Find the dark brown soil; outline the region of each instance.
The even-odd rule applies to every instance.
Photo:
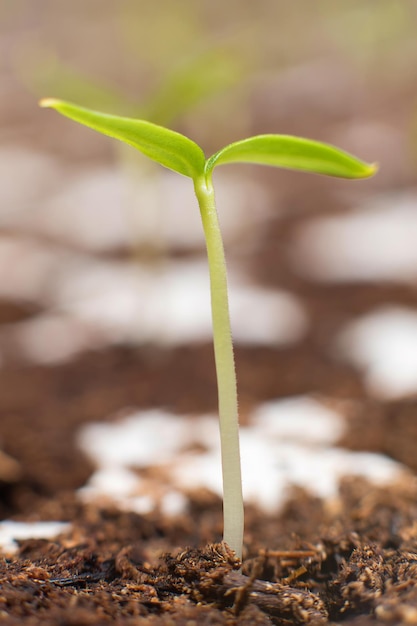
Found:
[[[233,556],[219,543],[207,545],[206,541],[219,539],[221,524],[220,503],[213,500],[192,502],[188,516],[169,521],[156,514],[144,517],[114,510],[101,510],[76,504],[69,496],[42,503],[38,511],[40,518],[57,517],[73,520],[72,531],[54,540],[28,540],[20,543],[18,555],[1,562],[1,618],[7,624],[154,624],[329,624],[415,624],[416,598],[417,531],[415,523],[417,491],[416,486],[400,485],[386,490],[376,489],[361,481],[345,481],[339,510],[326,510],[322,502],[297,492],[278,518],[267,517],[254,510],[248,510],[244,567],[241,573]]]
[[[417,483],[379,489],[360,480],[348,480],[342,485],[340,504],[330,507],[298,490],[282,512],[274,518],[249,507],[247,514],[243,571],[221,543],[221,502],[206,493],[192,499],[187,516],[168,520],[158,513],[146,516],[79,504],[74,491],[86,481],[93,468],[73,443],[81,423],[105,418],[129,407],[165,406],[176,411],[200,412],[215,409],[216,398],[211,345],[167,351],[123,347],[87,354],[66,365],[52,368],[10,363],[4,368],[0,384],[0,437],[7,460],[17,461],[18,473],[5,474],[0,484],[2,517],[26,520],[70,520],[73,528],[59,539],[21,541],[17,555],[1,560],[0,620],[8,624],[52,625],[129,624],[318,624],[417,624],[417,590],[415,585],[417,556]],[[360,401],[344,444],[355,449],[383,451],[416,469],[416,404],[412,399],[383,404],[367,398],[359,374],[322,355],[313,336],[293,349],[238,348],[237,359],[242,395],[242,418],[260,400],[295,393],[318,391],[339,399],[354,397]],[[183,393],[185,379],[188,393]]]

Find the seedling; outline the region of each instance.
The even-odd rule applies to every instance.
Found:
[[[67,102],[49,98],[41,101],[40,106],[56,109],[61,114],[104,134],[129,144],[156,162],[180,174],[191,178],[199,205],[206,243],[210,281],[213,335],[217,381],[223,481],[224,540],[240,559],[242,554],[244,520],[239,443],[237,389],[229,311],[226,269],[224,250],[217,214],[212,176],[214,168],[223,164],[244,162],[304,171],[351,179],[371,177],[375,172],[377,166],[364,163],[351,155],[328,144],[291,136],[270,134],[255,136],[227,145],[207,159],[199,146],[184,135],[146,121],[109,115],[83,108]]]

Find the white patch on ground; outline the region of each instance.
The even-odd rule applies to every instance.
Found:
[[[28,539],[46,539],[53,538],[60,534],[65,532],[70,529],[70,524],[62,522],[26,522],[2,521],[0,524],[0,548],[3,553],[15,553],[18,547],[17,541]]]
[[[221,497],[222,491],[218,421],[214,416],[187,417],[172,415],[162,411],[151,410],[137,413],[113,423],[91,424],[82,428],[79,439],[80,447],[96,463],[97,469],[79,495],[85,500],[116,501],[121,508],[146,512],[157,506],[169,513],[178,513],[187,506],[184,493],[206,488]],[[285,502],[290,485],[298,485],[323,498],[333,498],[337,496],[340,478],[347,475],[363,476],[376,483],[382,484],[393,481],[405,471],[401,465],[382,455],[352,452],[334,447],[344,430],[344,417],[311,397],[296,397],[265,403],[254,412],[250,425],[240,428],[244,499],[269,512],[274,512]],[[153,467],[151,474],[140,470]]]
[[[369,207],[339,216],[311,219],[300,227],[291,252],[293,261],[299,271],[303,274],[322,281],[374,281],[381,280],[414,281],[417,277],[417,195],[386,195],[375,200]]]
[[[340,440],[345,431],[345,423],[340,414],[311,397],[305,396],[295,396],[290,398],[275,400],[263,403],[254,412],[251,422],[255,428],[272,437],[278,437],[283,441],[292,440],[309,444],[316,444],[331,445]]]
[[[105,467],[109,466],[146,467],[154,465],[157,458],[159,465],[170,463],[181,448],[190,445],[197,440],[201,439],[201,432],[199,431],[200,419],[187,419],[179,416],[175,416],[163,411],[155,409],[134,414],[114,423],[98,423],[87,425],[82,431],[80,442],[81,448],[94,461],[97,466]]]
[[[59,169],[56,159],[49,155],[23,147],[3,144],[0,148],[0,228],[25,226],[31,220],[31,216],[43,202],[46,197],[61,183],[62,174]]]
[[[0,297],[5,299],[16,300],[39,301],[46,297],[51,277],[57,265],[57,258],[53,248],[34,243],[28,239],[18,238],[11,236],[1,236],[0,241]]]
[[[69,316],[60,314],[46,313],[18,323],[5,325],[0,330],[0,335],[6,344],[17,350],[28,361],[40,364],[51,365],[69,361],[79,353],[87,349],[99,348],[103,343],[104,337],[93,328]]]
[[[153,266],[141,266],[122,262],[90,264],[62,276],[57,287],[55,307],[77,319],[96,326],[109,334],[109,339],[115,341],[152,342],[164,345],[180,345],[188,342],[209,340],[212,334],[209,278],[207,264],[204,260],[191,262],[174,262]],[[278,345],[294,342],[302,337],[307,327],[307,319],[303,308],[297,299],[289,293],[247,285],[230,271],[230,300],[233,334],[237,342]]]
[[[51,194],[32,216],[30,227],[35,232],[92,251],[105,251],[120,247],[125,247],[131,245],[131,225],[127,209],[123,203],[124,181],[116,167],[103,167],[84,173],[79,173],[65,182],[55,194]]]
[[[0,296],[7,299],[37,302],[47,308],[48,312],[31,319],[6,325],[0,333],[1,342],[31,361],[43,363],[62,362],[85,350],[97,348],[114,343],[152,343],[165,346],[174,346],[192,342],[211,341],[212,335],[210,293],[208,269],[206,260],[149,263],[145,265],[127,261],[100,261],[84,255],[56,250],[53,246],[41,246],[27,240],[8,237],[0,241]],[[285,345],[300,341],[308,327],[307,315],[298,298],[287,292],[250,285],[232,270],[229,274],[229,293],[234,342],[259,345]]]
[[[370,392],[377,397],[386,399],[399,397],[417,392],[417,314],[414,310],[398,307],[385,307],[374,311],[350,323],[344,328],[336,339],[336,348],[339,354],[362,370]]]

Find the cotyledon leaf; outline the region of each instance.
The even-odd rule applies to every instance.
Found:
[[[210,175],[215,166],[222,164],[243,162],[280,167],[351,179],[371,177],[376,171],[378,167],[374,164],[367,164],[346,152],[326,143],[287,135],[280,135],[268,134],[256,136],[233,143],[221,149],[207,160],[205,168],[206,175]]]
[[[134,147],[150,158],[164,166],[181,174],[194,179],[201,175],[204,171],[205,157],[203,151],[195,142],[181,134],[146,121],[110,115],[91,110],[71,103],[51,98],[46,98],[40,101],[40,106],[54,109],[63,115],[101,133],[120,140]]]

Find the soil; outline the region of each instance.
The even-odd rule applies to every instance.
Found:
[[[8,300],[0,301],[0,519],[71,522],[70,529],[53,539],[20,540],[15,554],[0,554],[0,624],[35,626],[201,626],[251,626],[321,624],[350,626],[417,625],[417,481],[410,478],[382,488],[348,476],[341,484],[339,498],[328,503],[295,488],[284,508],[272,516],[252,506],[247,506],[242,567],[223,543],[221,500],[209,492],[193,493],[187,513],[173,518],[156,511],[145,515],[123,511],[111,506],[80,502],[76,493],[95,469],[76,445],[76,436],[83,423],[115,419],[130,409],[163,407],[177,413],[198,414],[216,411],[216,389],[212,345],[205,343],[172,349],[119,345],[83,353],[62,365],[42,366],[27,363],[5,337],[11,323],[34,318],[43,311],[44,304]],[[394,142],[400,119],[415,119],[416,88],[387,64],[387,73],[395,78],[392,89],[378,88],[370,70],[359,76],[357,91],[320,85],[320,64],[305,67],[306,90],[288,95],[279,80],[270,95],[262,86],[250,105],[251,132],[270,132],[270,128],[341,143],[352,151],[383,163],[383,175],[355,186],[338,187],[337,194],[326,179],[265,170],[256,174],[275,198],[281,214],[259,229],[244,254],[232,249],[233,261],[258,284],[288,290],[299,298],[312,322],[306,336],[294,345],[283,347],[236,346],[241,422],[260,401],[300,394],[315,394],[350,405],[348,428],[340,445],[353,450],[382,452],[417,472],[417,396],[384,401],[370,395],[361,372],[337,358],[330,348],[335,334],[349,321],[382,305],[401,305],[417,310],[417,284],[403,281],[315,283],[294,272],[288,253],[299,225],[312,216],[342,213],[373,193],[415,191],[415,166],[404,167],[406,152],[413,152],[405,129],[400,148]],[[6,81],[2,105],[6,139],[15,137],[35,150],[43,148],[62,156],[71,155],[68,172],[80,161],[87,168],[111,155],[110,143],[103,143],[49,117],[36,116],[33,96],[9,93]],[[57,38],[74,37],[73,48],[80,51],[80,58],[100,59],[90,48],[97,20],[94,11],[85,29],[67,27],[74,22],[60,17]],[[101,46],[111,53],[104,62],[122,81],[124,65],[107,36]],[[385,34],[373,69],[386,65],[379,57],[391,41]],[[307,74],[317,80],[321,92],[308,92]],[[310,24],[311,9],[307,10],[306,34],[323,32]],[[342,134],[352,120],[360,139]],[[332,94],[340,95],[331,117],[327,98]],[[23,25],[26,33],[32,21],[43,22],[30,11]],[[277,40],[275,21],[271,20],[274,46]],[[47,42],[52,36],[43,32],[38,40]],[[136,66],[130,82],[137,86]],[[367,132],[366,120],[376,123]],[[297,7],[297,30],[302,12]],[[326,106],[313,105],[318,97]]]
[[[113,419],[131,409],[161,407],[176,413],[198,414],[216,411],[216,387],[211,343],[169,349],[120,345],[83,353],[63,365],[41,366],[28,363],[5,342],[0,389],[0,517],[23,521],[59,520],[72,522],[70,530],[53,539],[20,540],[16,554],[3,556],[0,562],[0,623],[34,626],[135,625],[248,625],[339,624],[361,626],[384,624],[417,624],[417,482],[409,479],[383,489],[359,479],[344,479],[338,501],[325,502],[297,489],[282,511],[273,516],[247,506],[243,567],[221,542],[222,526],[221,501],[207,492],[193,494],[187,514],[169,519],[158,510],[145,516],[98,504],[82,504],[76,496],[77,489],[86,483],[94,468],[74,443],[81,424]],[[348,429],[341,444],[349,449],[383,452],[417,472],[417,404],[414,396],[384,401],[370,396],[361,373],[336,357],[329,348],[333,337],[346,322],[383,304],[417,305],[416,288],[402,283],[353,283],[330,285],[309,282],[293,272],[283,253],[295,228],[306,215],[300,214],[271,222],[260,247],[240,262],[258,283],[287,289],[299,297],[312,321],[308,334],[295,345],[283,347],[236,346],[242,424],[252,409],[262,401],[299,394],[318,394],[337,402],[350,402]],[[7,301],[0,303],[0,325],[38,316],[43,307]],[[334,210],[324,195],[320,213]]]
[[[52,540],[20,540],[17,553],[1,560],[0,620],[7,624],[49,625],[150,624],[155,625],[244,624],[417,624],[417,484],[410,480],[380,489],[359,479],[346,479],[341,486],[339,501],[328,504],[297,489],[281,513],[269,516],[253,507],[247,508],[243,568],[221,542],[221,501],[209,492],[193,495],[187,515],[167,519],[158,511],[147,516],[79,502],[74,491],[85,483],[94,468],[73,443],[80,425],[125,411],[127,407],[163,406],[176,412],[198,413],[215,410],[216,395],[211,344],[168,350],[121,346],[82,355],[67,364],[51,367],[24,364],[16,355],[5,363],[0,382],[0,438],[5,456],[0,464],[1,516],[18,520],[71,520],[71,530]],[[382,451],[416,470],[416,404],[414,398],[385,402],[369,398],[359,373],[327,355],[320,340],[322,327],[334,328],[348,300],[352,309],[366,311],[377,302],[391,301],[398,288],[338,288],[338,297],[327,298],[324,287],[301,286],[297,287],[306,302],[323,302],[320,320],[304,341],[291,348],[237,347],[236,356],[240,382],[242,419],[261,400],[311,391],[341,400],[356,398],[359,409],[350,416],[350,426],[342,444],[353,449]],[[6,304],[0,317],[6,322],[31,316],[34,312]]]

